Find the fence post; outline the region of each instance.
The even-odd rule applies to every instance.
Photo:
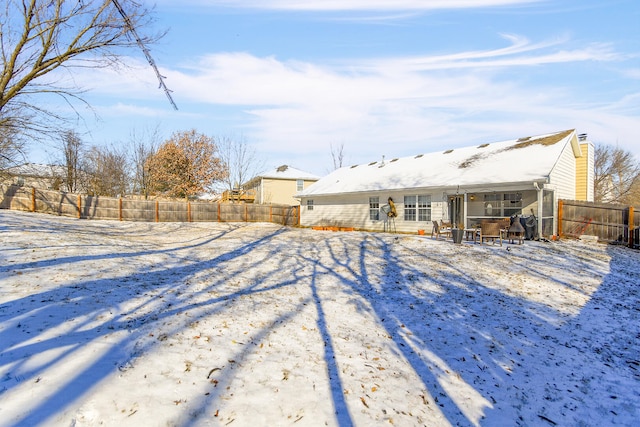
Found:
[[[155,222],[159,222],[159,202],[157,199],[155,202]]]
[[[121,197],[120,196],[118,204],[119,206],[119,221],[123,221],[123,202]]]
[[[187,201],[187,222],[192,222],[191,215],[191,205],[189,201]]]
[[[269,222],[272,223],[273,223],[273,205],[269,205]]]
[[[248,206],[245,202],[245,207],[244,211],[245,215],[244,216],[245,222],[248,222]]]
[[[300,226],[301,224],[301,205],[300,205],[296,208],[297,210],[298,224],[296,225]]]
[[[80,219],[82,218],[81,211],[82,213],[82,199],[80,194],[78,194],[77,199],[77,205],[78,213],[77,211],[78,219]]]
[[[629,248],[634,248],[634,207],[630,205],[629,209],[628,220],[628,244]]]
[[[35,187],[32,187],[31,196],[31,212],[36,212],[36,191]]]
[[[221,205],[220,201],[217,205],[217,218],[218,222],[221,222]]]
[[[558,238],[564,237],[563,236],[563,231],[562,227],[563,215],[564,214],[563,209],[563,204],[564,204],[562,199],[561,199],[559,200],[558,201]]]

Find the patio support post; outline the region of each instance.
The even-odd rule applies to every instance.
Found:
[[[533,185],[537,191],[537,217],[538,225],[537,229],[538,235],[538,239],[542,239],[542,230],[543,208],[543,190],[544,184],[541,188],[538,183],[534,181]],[[554,217],[554,221],[556,220]]]
[[[563,200],[559,200],[558,203],[558,216],[557,237],[561,239],[563,235],[562,222],[563,217],[564,213]]]

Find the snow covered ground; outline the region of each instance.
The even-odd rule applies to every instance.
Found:
[[[374,425],[419,426],[637,426],[640,414],[640,252],[616,246],[568,241],[496,246],[433,240],[428,236],[319,231],[285,228],[272,224],[204,223],[142,223],[82,220],[2,210],[0,214],[0,426],[218,426],[370,426]]]

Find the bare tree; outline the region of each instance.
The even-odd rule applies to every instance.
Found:
[[[330,146],[331,154],[333,165],[334,170],[338,169],[344,166],[343,161],[344,163],[344,143],[340,143],[338,146],[334,147],[332,143]]]
[[[58,95],[67,103],[72,105],[81,100],[81,88],[61,83],[61,74],[52,72],[59,70],[67,71],[80,67],[103,67],[116,64],[124,48],[134,48],[157,41],[161,35],[139,35],[142,29],[148,28],[151,21],[149,11],[132,0],[6,0],[0,10],[0,54],[4,63],[0,80],[0,128],[8,128],[22,132],[50,130],[53,123],[64,118],[60,113],[42,108],[42,103],[34,101],[37,96]],[[133,31],[136,37],[130,36]]]
[[[621,148],[609,145],[604,145],[600,144],[595,146],[594,157],[594,161],[595,177],[594,182],[595,202],[630,204],[634,204],[634,195],[640,182],[640,164],[631,153]],[[639,203],[636,198],[635,203]]]
[[[79,191],[81,184],[82,171],[81,166],[84,159],[85,144],[77,133],[71,130],[67,130],[62,133],[60,137],[60,150],[62,154],[62,163],[64,167],[64,176],[62,178],[67,191],[73,193]]]
[[[218,139],[217,142],[219,156],[227,173],[223,181],[225,185],[225,189],[230,191],[237,189],[242,192],[241,185],[246,183],[252,179],[266,167],[263,159],[259,157],[254,147],[248,144],[244,137],[236,138],[224,137]]]
[[[92,147],[87,153],[84,168],[88,178],[87,192],[89,195],[113,197],[121,196],[126,194],[129,182],[129,178],[127,158],[124,150],[113,147],[107,148]]]
[[[192,130],[190,131],[176,133],[158,149],[156,153],[148,159],[146,166],[150,174],[150,189],[159,194],[171,197],[190,198],[211,188],[217,181],[221,181],[227,175],[220,158],[216,157],[217,148],[212,138]]]
[[[2,128],[0,125],[0,172],[12,166],[14,166],[24,160],[24,142],[20,135],[8,128]]]
[[[146,166],[148,161],[156,152],[159,145],[160,137],[160,132],[158,126],[152,130],[139,133],[133,130],[130,137],[133,173],[133,185],[132,192],[135,194],[143,194],[146,200],[149,196],[150,174]]]

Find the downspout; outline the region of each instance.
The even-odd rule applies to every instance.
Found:
[[[542,228],[541,223],[542,225],[543,211],[543,188],[540,187],[537,182],[533,182],[534,187],[537,191],[537,216],[539,223],[537,228],[538,234],[538,240],[542,239]],[[554,221],[554,225],[553,229],[555,230],[555,216],[553,220]]]

